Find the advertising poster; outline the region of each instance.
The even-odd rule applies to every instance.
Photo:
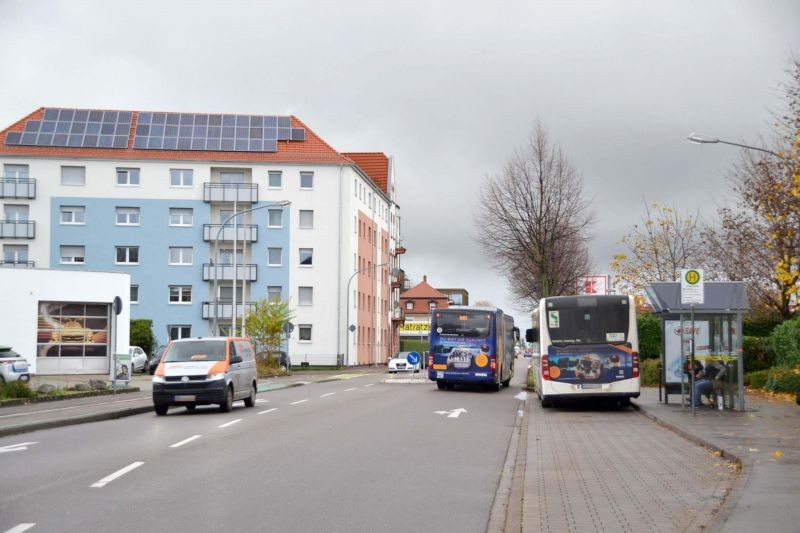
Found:
[[[684,321],[683,329],[679,320],[666,320],[665,325],[665,382],[670,383],[680,383],[682,379],[683,361],[691,352],[692,323],[688,320]],[[707,356],[711,353],[709,341],[709,326],[708,321],[695,320],[694,324],[695,346],[695,357]],[[685,331],[685,339],[681,347],[682,331]]]
[[[109,357],[109,340],[110,306],[106,304],[91,304],[72,302],[39,302],[37,334],[37,357]]]
[[[115,354],[114,359],[115,363],[114,368],[115,368],[113,377],[114,381],[119,382],[128,383],[131,379],[131,368],[132,358],[130,354]]]
[[[623,379],[629,379],[633,377],[632,352],[630,347],[619,345],[604,345],[587,347],[578,345],[561,347],[550,345],[548,349],[548,358],[551,379],[555,381],[577,384],[589,389],[594,384],[598,385],[606,383],[610,383]]]

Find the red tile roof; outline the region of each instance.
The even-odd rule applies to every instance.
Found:
[[[442,293],[428,284],[426,275],[423,276],[423,281],[399,295],[401,299],[421,298],[424,299],[448,299],[447,295]]]
[[[128,147],[124,149],[10,145],[5,144],[6,134],[11,131],[22,132],[27,120],[42,120],[45,108],[40,108],[0,132],[0,155],[11,155],[39,157],[69,157],[106,159],[183,160],[243,162],[286,162],[309,163],[330,163],[353,164],[352,160],[335,150],[295,116],[291,116],[292,127],[306,129],[306,137],[304,141],[278,141],[278,152],[240,152],[218,151],[176,150],[153,150],[132,148],[139,111],[133,111],[133,119],[129,136]]]
[[[343,154],[356,163],[369,178],[382,190],[388,194],[388,184],[389,160],[387,156],[380,152],[347,152]]]

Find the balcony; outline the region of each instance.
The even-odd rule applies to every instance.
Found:
[[[36,199],[36,180],[31,178],[7,177],[2,177],[0,180],[0,198],[7,199]]]
[[[204,183],[204,202],[226,202],[253,203],[258,202],[258,184],[254,183],[210,183]]]
[[[231,319],[233,316],[233,305],[232,300],[217,300],[217,302],[202,302],[202,319],[213,319],[216,310],[218,315],[217,318],[224,319]],[[251,302],[243,305],[241,302],[237,302],[237,317],[241,318],[255,309],[255,304]]]
[[[0,220],[0,238],[21,239],[35,239],[35,221],[4,220]]]
[[[398,308],[393,310],[391,314],[391,321],[394,323],[404,323],[405,321],[404,311],[402,309]]]
[[[0,268],[35,268],[35,261],[22,261],[4,260],[0,260]]]
[[[239,264],[235,265],[229,264],[211,264],[207,263],[203,265],[203,281],[213,281],[216,275],[217,281],[233,281],[235,276],[237,280],[241,280],[253,282],[257,281],[257,265],[253,264]]]
[[[220,231],[222,224],[203,224],[203,239],[207,242],[213,242],[219,234],[219,241],[234,241],[234,228],[231,221]],[[237,225],[235,235],[238,242],[256,242],[258,239],[258,225]]]
[[[403,271],[401,271],[395,276],[391,276],[391,288],[394,289],[403,288],[405,281],[405,275]]]

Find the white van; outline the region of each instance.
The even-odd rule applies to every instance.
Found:
[[[234,401],[243,399],[246,407],[254,407],[257,390],[257,374],[254,349],[250,339],[231,337],[210,337],[174,340],[165,349],[153,379],[153,401],[156,414],[163,417],[171,406],[184,406],[191,411],[198,405],[219,404],[221,412],[230,412]]]

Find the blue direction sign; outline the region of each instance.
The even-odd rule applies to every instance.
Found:
[[[420,354],[416,352],[412,351],[407,356],[407,362],[411,365],[417,365],[420,361]]]

